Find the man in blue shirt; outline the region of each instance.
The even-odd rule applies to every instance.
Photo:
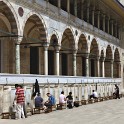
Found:
[[[49,93],[45,94],[48,96],[48,101],[45,102],[45,106],[49,108],[50,107],[54,105],[55,105],[55,100],[54,96]]]

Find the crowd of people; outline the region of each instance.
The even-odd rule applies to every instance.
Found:
[[[33,110],[34,106],[35,108],[40,107],[41,107],[45,110],[43,111],[47,111],[50,107],[55,105],[56,103],[55,97],[51,94],[49,93],[45,94],[48,96],[48,100],[46,101],[44,101],[44,100],[41,96],[38,83],[36,79],[36,85],[34,86],[35,88],[34,92],[32,93],[31,102],[26,104],[29,106],[27,107],[31,106],[29,107]],[[21,85],[15,84],[16,91],[15,94],[14,102],[12,103],[16,104],[16,118],[19,119],[27,117],[26,115],[25,108],[26,108],[25,105],[25,93],[23,87]],[[59,104],[66,104],[67,108],[72,109],[74,106],[77,107],[79,106],[79,102],[78,102],[79,100],[77,96],[76,95],[75,102],[73,99],[72,92],[69,92],[68,96],[66,96],[64,95],[64,91],[62,91],[59,97]],[[117,98],[120,99],[119,94],[119,88],[116,84],[115,86],[115,92],[112,94],[115,96],[116,100]],[[97,93],[94,89],[93,92],[90,96],[90,99],[94,99],[98,98],[98,94]]]

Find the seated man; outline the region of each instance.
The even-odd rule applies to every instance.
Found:
[[[67,106],[69,109],[73,108],[73,99],[72,92],[69,92],[69,95],[65,98],[67,98]]]
[[[38,93],[35,99],[35,107],[43,107],[43,99],[40,95],[40,93]]]
[[[92,90],[93,94],[92,92],[92,95],[90,95],[90,100],[92,98],[97,99],[98,97],[98,93],[96,91]]]
[[[66,98],[64,94],[64,91],[62,91],[59,97],[59,104],[63,104],[66,103]]]
[[[48,101],[46,101],[44,105],[48,108],[52,108],[50,107],[55,105],[55,100],[54,96],[49,93],[45,94],[48,96]]]
[[[74,104],[75,107],[79,107],[79,99],[76,95],[75,99]]]

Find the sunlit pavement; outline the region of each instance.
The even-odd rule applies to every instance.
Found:
[[[32,115],[33,116],[28,116],[28,118],[19,120],[1,119],[0,122],[0,124],[124,124],[124,98],[120,98],[122,99],[117,99],[105,101],[97,103],[80,106],[81,107],[71,109],[67,109],[54,111],[50,113],[46,114],[45,113]]]

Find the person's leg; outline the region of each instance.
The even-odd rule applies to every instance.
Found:
[[[27,112],[26,108],[25,103],[23,105],[23,109],[25,117],[26,119],[27,117]]]
[[[117,94],[117,98],[119,98],[120,100],[119,92],[118,90]]]
[[[17,119],[21,119],[21,105],[19,104],[16,105],[17,111]]]
[[[22,118],[25,118],[24,112],[24,108],[23,107],[25,106],[21,105],[21,114]]]
[[[93,95],[90,95],[90,99],[93,98]]]

